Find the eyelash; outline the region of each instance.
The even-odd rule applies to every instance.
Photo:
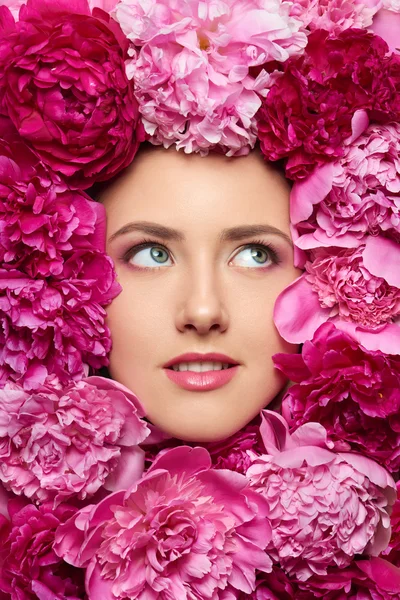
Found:
[[[138,244],[133,246],[122,256],[122,261],[127,264],[131,258],[138,252],[143,249],[154,246],[160,247],[170,254],[170,252],[167,247],[153,239],[145,239]],[[277,250],[271,244],[267,244],[261,240],[255,240],[245,245],[238,251],[242,251],[249,248],[257,247],[263,249],[268,253],[273,264],[277,265],[282,262]],[[148,267],[151,269],[164,268],[162,267]],[[142,269],[146,269],[146,267],[136,267]]]

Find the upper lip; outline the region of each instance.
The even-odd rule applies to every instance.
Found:
[[[186,353],[178,356],[172,359],[165,364],[163,368],[167,368],[182,362],[189,362],[193,361],[202,362],[217,362],[235,365],[240,364],[230,357],[226,355],[218,353],[207,353],[203,354],[195,352],[191,353]]]

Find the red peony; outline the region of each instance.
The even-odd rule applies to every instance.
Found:
[[[365,110],[370,118],[387,121],[399,119],[400,102],[396,88],[399,80],[400,58],[395,55],[388,57],[388,45],[379,37],[360,29],[348,29],[336,36],[323,30],[318,30],[310,34],[304,56],[290,59],[284,64],[284,72],[271,89],[258,113],[259,135],[262,151],[268,160],[287,159],[287,176],[293,179],[301,179],[307,176],[315,166],[344,155],[344,140],[352,135],[352,120],[357,110]]]
[[[338,329],[331,323],[324,323],[316,332],[312,341],[306,341],[303,346],[301,355],[278,354],[274,356],[275,366],[296,383],[287,390],[282,407],[283,414],[293,430],[305,423],[312,421],[320,423],[326,428],[329,438],[335,442],[338,449],[357,451],[379,462],[391,471],[397,471],[400,467],[400,357],[396,356],[386,355],[378,351],[367,351],[348,335]]]
[[[133,92],[133,87],[125,75],[126,40],[117,24],[104,11],[96,10],[92,16],[86,0],[76,0],[71,8],[68,0],[49,2],[45,0],[28,0],[27,5],[22,7],[17,24],[6,6],[0,6],[0,75],[2,112],[9,115],[19,133],[50,168],[68,178],[70,186],[88,188],[93,182],[109,179],[131,162],[142,136],[141,125],[137,130],[138,108]]]

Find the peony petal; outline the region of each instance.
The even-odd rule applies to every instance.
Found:
[[[130,448],[121,448],[121,453],[116,467],[108,477],[105,482],[103,487],[107,490],[113,492],[124,490],[130,487],[141,478],[144,470],[144,464],[145,454],[143,450],[137,446],[134,446]]]
[[[386,354],[397,355],[399,354],[400,344],[400,322],[387,324],[378,331],[360,329],[352,322],[339,319],[332,319],[332,321],[338,329],[346,332],[365,348],[368,350],[376,351],[380,351]]]
[[[101,578],[101,569],[98,564],[93,561],[89,565],[86,571],[85,584],[89,599],[108,600],[115,600],[115,596],[112,591],[114,583],[112,580]]]
[[[367,561],[359,561],[357,564],[360,570],[367,574],[373,582],[374,581],[382,590],[394,593],[400,593],[400,569],[382,558],[375,557]]]
[[[354,113],[351,124],[352,128],[352,133],[351,137],[347,139],[345,143],[351,143],[355,141],[367,128],[369,124],[369,120],[367,112],[364,110],[358,110]]]
[[[149,470],[148,473],[160,469],[168,471],[172,476],[176,474],[180,475],[184,469],[186,476],[194,475],[202,471],[210,468],[211,464],[211,460],[209,454],[205,448],[197,447],[193,448],[186,446],[182,446],[168,450],[169,451],[164,454],[156,458]]]
[[[375,16],[371,27],[370,28],[375,34],[383,38],[389,46],[392,52],[400,47],[399,35],[400,27],[400,14],[386,9],[381,9]]]
[[[285,289],[278,297],[275,304],[274,313],[274,321],[280,335],[287,341],[293,343],[302,343],[306,340],[311,338],[318,327],[323,323],[328,320],[330,311],[321,307],[318,296],[312,289],[311,284],[308,283],[304,274]]]
[[[296,224],[309,218],[313,211],[313,206],[319,203],[328,195],[332,188],[333,180],[333,167],[331,163],[316,168],[305,180],[295,183],[292,189],[290,197],[290,217],[292,224]]]
[[[363,261],[365,266],[371,273],[377,277],[383,277],[389,285],[400,288],[400,244],[392,240],[378,236],[368,236],[366,241],[365,248],[363,252]]]

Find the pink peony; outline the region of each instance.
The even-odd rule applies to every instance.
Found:
[[[352,143],[344,146],[344,155],[332,163],[318,168],[305,180],[294,185],[291,196],[291,222],[295,225],[298,236],[296,245],[305,250],[316,247],[327,246],[355,247],[365,241],[368,234],[374,235],[383,234],[399,243],[400,239],[400,163],[398,157],[400,153],[400,124],[395,123],[387,125],[372,125]]]
[[[276,301],[274,313],[275,323],[282,337],[293,343],[301,343],[312,337],[319,326],[328,320],[349,333],[368,350],[378,350],[390,354],[397,354],[400,341],[400,271],[392,268],[394,261],[390,256],[386,265],[386,240],[377,238],[369,238],[366,244],[354,249],[328,248],[312,251],[312,260],[305,263],[306,272],[282,292]],[[380,246],[381,241],[384,251],[380,256],[376,251]],[[389,284],[386,279],[392,280],[397,286]]]
[[[230,471],[212,470],[210,457],[205,449],[182,446],[168,451],[158,458],[144,477],[126,491],[110,495],[97,505],[84,508],[57,531],[55,551],[70,563],[87,569],[86,584],[88,596],[105,600],[152,598],[163,600],[174,598],[199,600],[219,598],[221,591],[228,585],[245,593],[251,593],[255,587],[255,569],[266,571],[271,570],[271,562],[264,550],[270,539],[271,531],[265,516],[267,508],[261,496],[251,491],[245,476]]]
[[[339,569],[335,568],[329,569],[327,574],[322,576],[315,575],[305,582],[299,582],[300,588],[296,595],[296,600],[310,600],[310,598],[320,598],[324,600],[397,600],[400,596],[400,570],[381,558],[370,558],[372,559],[353,562],[351,566],[345,569]]]
[[[83,579],[80,571],[71,567],[62,561],[55,553],[53,549],[54,537],[57,527],[73,515],[76,510],[73,506],[63,505],[56,508],[50,503],[46,503],[37,507],[15,498],[8,505],[9,519],[3,519],[1,530],[2,536],[2,560],[0,570],[0,591],[4,592],[10,600],[80,600],[84,597]]]
[[[322,308],[331,310],[331,316],[338,315],[341,319],[350,320],[364,327],[373,329],[395,320],[400,314],[400,289],[390,285],[381,277],[377,277],[371,274],[364,265],[363,257],[364,245],[358,248],[347,250],[322,249],[314,252],[313,260],[307,262],[305,266],[306,272],[305,278],[311,284],[313,291],[317,293]]]
[[[7,489],[41,502],[53,500],[57,502],[75,496],[83,499],[95,493],[103,484],[108,490],[120,489],[121,485],[131,484],[142,475],[144,463],[144,453],[137,447],[148,435],[148,428],[140,418],[144,413],[136,397],[121,385],[111,380],[98,377],[90,377],[66,387],[45,386],[33,393],[28,393],[15,384],[9,383],[0,392],[0,479]]]
[[[366,28],[372,24],[373,17],[381,7],[383,0],[296,0],[291,10],[291,14],[297,18],[301,19],[306,27],[313,31],[317,29],[324,29],[331,33],[339,34],[342,31],[351,28]]]
[[[108,364],[107,354],[111,347],[110,333],[105,323],[106,315],[104,307],[120,292],[120,285],[116,284],[113,264],[110,258],[98,251],[87,252],[78,251],[64,263],[62,272],[51,280],[33,279],[16,270],[0,269],[0,381],[4,383],[9,379],[23,384],[26,389],[34,389],[41,385],[49,374],[53,373],[65,383],[72,379],[78,379],[87,374],[88,365],[96,369]]]
[[[400,56],[387,56],[388,47],[381,38],[360,29],[350,29],[342,32],[336,37],[323,30],[318,30],[310,34],[304,56],[291,58],[284,65],[284,72],[269,91],[257,116],[261,149],[268,160],[287,159],[286,172],[291,179],[304,179],[317,166],[336,159],[344,154],[344,140],[358,136],[368,122],[368,116],[381,121],[400,120],[400,101],[396,91],[400,76]]]
[[[267,516],[272,528],[272,539],[266,550],[290,574],[295,574],[300,581],[309,579],[313,573],[325,575],[328,566],[335,564],[343,568],[350,564],[355,555],[363,553],[375,556],[387,547],[390,539],[390,511],[396,497],[395,483],[389,473],[371,460],[359,454],[330,452],[326,430],[319,423],[307,423],[290,435],[285,420],[277,414],[270,411],[264,411],[264,422],[261,427],[267,454],[257,458],[247,472],[253,488],[265,497],[269,508]]]
[[[288,388],[282,404],[282,413],[292,430],[309,421],[318,422],[325,427],[329,439],[334,442],[337,449],[357,451],[381,463],[389,470],[395,472],[400,471],[400,437],[398,416],[400,411],[400,357],[387,355],[380,352],[368,352],[347,334],[335,328],[332,323],[324,323],[315,333],[312,341],[305,341],[300,354],[278,354],[274,356],[274,365],[296,384]]]
[[[90,251],[105,251],[105,209],[101,204],[93,202],[83,193],[69,191],[55,174],[50,174],[18,135],[8,119],[0,117],[0,260],[3,264],[20,270],[31,277],[43,277],[56,276],[62,273],[64,263],[77,251],[85,250]]]
[[[168,147],[174,143],[187,152],[200,152],[206,155],[210,148],[217,147],[229,156],[245,154],[254,146],[257,139],[255,115],[261,103],[260,96],[265,93],[275,79],[262,68],[255,79],[251,71],[252,67],[260,67],[268,61],[284,62],[291,55],[301,53],[306,44],[307,37],[300,29],[303,23],[289,15],[290,4],[281,0],[233,0],[228,3],[221,0],[189,0],[184,3],[174,0],[153,0],[145,3],[138,0],[120,0],[114,12],[124,32],[132,43],[128,72],[135,82],[135,95],[139,102],[145,128],[153,143]]]
[[[17,24],[6,7],[0,7],[1,25],[0,60],[1,106],[10,117],[21,136],[31,144],[35,151],[50,168],[66,177],[71,186],[88,187],[96,180],[101,181],[110,178],[130,163],[142,138],[141,130],[137,131],[138,109],[132,86],[125,74],[125,60],[126,41],[116,23],[104,12],[97,11],[92,17],[86,0],[77,0],[72,4],[66,0],[50,2],[43,0],[29,0],[20,12]]]

